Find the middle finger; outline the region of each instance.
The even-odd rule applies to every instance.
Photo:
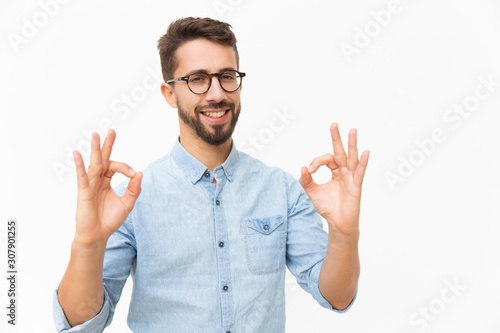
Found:
[[[343,147],[343,146],[337,123],[333,123],[330,128],[334,153],[334,157],[335,161],[338,166],[342,167],[346,166],[347,160],[347,156]]]

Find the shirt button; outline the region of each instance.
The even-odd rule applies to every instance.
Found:
[[[207,172],[203,175],[208,178],[210,176],[209,172]]]
[[[228,291],[228,287],[226,284],[224,287],[223,285],[223,290],[226,291]]]
[[[269,230],[269,226],[267,225],[268,224],[264,225],[263,229],[264,227],[264,230],[268,231],[266,230]]]
[[[219,242],[219,247],[222,247],[220,248],[224,247],[224,242],[222,241]]]
[[[216,205],[219,206],[220,205],[220,201],[218,200],[216,200]]]

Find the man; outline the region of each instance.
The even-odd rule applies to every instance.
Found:
[[[185,18],[173,22],[158,44],[165,82],[160,88],[168,104],[178,110],[180,134],[171,152],[141,172],[136,172],[127,164],[109,160],[116,133],[110,129],[101,149],[99,136],[93,132],[90,165],[86,173],[81,155],[74,151],[78,183],[78,197],[75,238],[72,245],[70,262],[54,298],[54,316],[59,332],[101,332],[110,323],[126,279],[132,273],[134,286],[127,324],[135,332],[283,332],[285,324],[284,292],[285,264],[296,277],[299,284],[324,307],[341,312],[347,310],[355,296],[359,273],[358,242],[361,187],[370,152],[364,152],[358,162],[355,129],[349,132],[348,157],[344,151],[336,123],[331,125],[333,153],[315,158],[308,168],[302,166],[300,184],[290,175],[277,168],[268,167],[236,149],[231,137],[241,109],[240,96],[244,74],[240,72],[236,39],[228,24],[206,18]],[[327,184],[315,184],[311,176],[322,164],[332,169],[332,178]],[[114,191],[109,185],[115,171],[131,178]],[[329,233],[323,231],[319,214],[328,221]]]

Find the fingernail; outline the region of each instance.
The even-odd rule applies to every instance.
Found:
[[[309,164],[308,171],[311,172],[312,172],[313,168],[312,163],[310,166]]]
[[[129,169],[129,173],[130,172],[132,176],[134,176],[136,172],[135,173],[135,169],[134,171],[131,167],[131,169]]]

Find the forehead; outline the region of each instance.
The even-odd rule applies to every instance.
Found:
[[[204,70],[211,73],[218,72],[222,69],[227,68],[232,68],[237,69],[236,57],[234,49],[230,46],[220,44],[204,39],[198,39],[186,42],[179,47],[176,52],[176,57],[178,61],[178,65],[175,71],[175,76],[182,76],[194,70]]]

